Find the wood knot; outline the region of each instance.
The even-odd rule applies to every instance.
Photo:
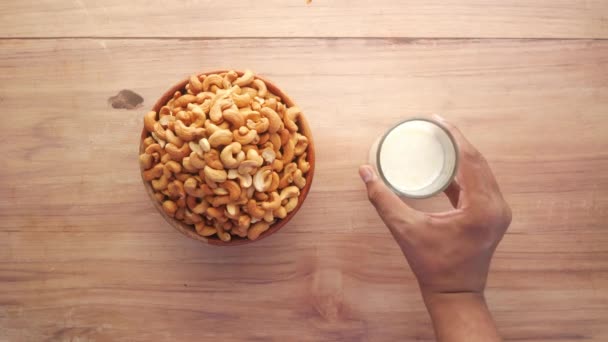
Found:
[[[118,109],[127,109],[129,110],[139,108],[144,101],[143,97],[136,93],[128,89],[123,89],[116,95],[108,98],[108,103],[110,103],[113,108]]]
[[[344,301],[343,292],[342,273],[337,270],[319,270],[313,274],[311,293],[313,306],[319,315],[327,321],[334,321],[339,320],[343,313],[344,309]]]

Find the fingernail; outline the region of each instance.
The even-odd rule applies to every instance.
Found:
[[[363,165],[365,166],[361,166],[359,171],[361,179],[366,183],[367,183],[374,180],[375,176],[375,174],[372,168],[368,165]]]

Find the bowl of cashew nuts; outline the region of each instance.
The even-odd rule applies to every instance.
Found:
[[[273,83],[249,71],[224,70],[192,75],[168,90],[145,116],[139,151],[139,162],[144,185],[154,205],[168,223],[186,236],[212,245],[227,246],[247,244],[269,236],[283,227],[297,212],[306,198],[312,184],[315,162],[314,146],[310,128],[300,108]]]

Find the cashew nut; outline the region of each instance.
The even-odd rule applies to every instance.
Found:
[[[157,113],[154,111],[149,111],[144,117],[144,126],[147,131],[151,133],[155,131],[154,126],[157,121],[156,122],[156,117]]]
[[[273,192],[271,193],[270,194],[270,200],[262,203],[262,207],[266,210],[274,210],[278,209],[281,205],[282,200],[281,200],[280,196],[277,192]]]
[[[180,138],[175,135],[172,130],[169,129],[165,131],[165,133],[167,142],[172,144],[178,147],[181,147],[184,143],[184,141]]]
[[[292,161],[295,155],[295,146],[294,142],[291,138],[284,146],[283,144],[282,153],[283,157],[282,158],[284,162],[288,162]]]
[[[218,151],[214,149],[212,149],[208,151],[210,152],[205,153],[203,158],[207,165],[208,166],[212,167],[212,168],[220,170],[223,169],[223,165],[221,161],[220,160],[220,156]]]
[[[185,94],[174,100],[173,105],[173,107],[179,107],[186,108],[187,104],[189,103],[196,102],[197,99],[195,95],[189,94]]]
[[[248,128],[244,126],[243,126],[238,129],[233,131],[234,140],[242,145],[246,145],[252,143],[257,144],[256,138],[259,139],[258,134],[256,130],[251,130]]]
[[[276,210],[273,211],[273,215],[274,214],[276,218],[283,219],[287,216],[287,212],[285,207],[281,206]]]
[[[224,169],[220,170],[214,169],[208,166],[205,166],[204,171],[205,179],[209,179],[209,180],[217,183],[221,183],[227,180],[227,173]]]
[[[164,165],[162,164],[158,164],[148,170],[143,171],[142,176],[145,181],[151,181],[160,177],[163,173],[164,169]]]
[[[192,117],[190,113],[182,110],[177,113],[175,117],[175,120],[179,120],[183,122],[186,126],[189,126],[192,122]],[[192,104],[187,104],[190,105]]]
[[[223,79],[220,75],[216,74],[211,74],[213,75],[207,75],[207,77],[203,80],[202,85],[204,92],[208,91],[211,86],[211,85],[215,85],[218,87],[222,87],[223,83]]]
[[[182,161],[184,157],[188,156],[191,152],[189,147],[188,144],[185,144],[180,148],[170,143],[166,145],[165,150],[171,157],[173,160],[181,162]]]
[[[198,183],[196,179],[192,177],[189,177],[184,183],[184,189],[186,193],[190,196],[198,198],[203,198],[206,194],[204,190],[198,187]]]
[[[172,201],[168,200],[162,203],[162,207],[164,211],[168,216],[173,217],[174,217],[177,210],[178,209],[176,203]]]
[[[303,154],[306,150],[308,146],[308,141],[307,137],[298,133],[296,133],[297,137],[297,141],[294,148],[294,152],[295,156],[299,156]]]
[[[303,153],[303,154],[299,156],[297,163],[298,167],[302,172],[303,173],[307,173],[310,169],[310,163],[306,160],[307,156],[307,153]]]
[[[263,218],[265,214],[265,210],[258,206],[256,201],[252,199],[247,203],[246,207],[247,211],[251,216],[253,218],[261,219]]]
[[[241,144],[237,142],[233,142],[225,147],[224,148],[221,153],[220,156],[223,166],[230,169],[237,168],[241,162],[245,159],[245,153],[241,149]]]
[[[298,119],[301,114],[301,111],[299,107],[294,106],[288,109],[287,110],[284,116],[284,122],[285,126],[288,130],[292,132],[296,132],[298,131],[298,127],[296,123]]]
[[[190,155],[189,160],[190,158],[190,165],[197,170],[203,169],[207,164],[204,159],[205,158],[201,158],[196,152],[192,152]]]
[[[236,182],[229,180],[228,180],[223,183],[220,186],[228,191],[230,200],[232,201],[236,201],[240,198],[241,192],[241,188]]]
[[[248,85],[252,83],[254,79],[254,73],[250,70],[246,70],[242,76],[238,78],[233,82],[234,84],[240,86],[238,87],[243,87]]]
[[[253,225],[248,231],[247,235],[250,240],[254,240],[258,239],[260,235],[264,232],[269,229],[270,225],[266,222],[258,222]]]
[[[236,169],[230,169],[228,172],[228,179],[239,179],[239,182],[242,188],[247,188],[251,187],[252,183],[252,176],[248,173],[243,174],[239,173]]]
[[[144,170],[147,170],[151,168],[153,163],[153,159],[154,159],[151,154],[144,153],[139,156],[140,167]]]
[[[223,111],[228,109],[233,105],[233,101],[231,99],[227,98],[222,98],[218,100],[211,107],[209,116],[211,120],[212,121],[216,123],[221,123],[223,118]]]
[[[181,164],[174,161],[169,161],[164,165],[163,174],[168,178],[169,178],[174,174],[178,174],[180,173],[182,169]]]
[[[198,234],[205,237],[208,237],[216,234],[216,232],[217,232],[215,227],[208,226],[203,223],[204,222],[200,222],[195,224],[195,229]]]
[[[290,186],[285,188],[281,191],[280,196],[281,201],[292,198],[297,197],[300,195],[300,189],[296,186]]]
[[[276,191],[279,187],[280,180],[279,176],[276,172],[272,172],[272,179],[271,184],[267,191],[271,192]]]
[[[244,117],[238,109],[234,108],[228,108],[230,109],[226,109],[223,113],[223,119],[227,122],[228,122],[235,128],[239,128],[243,126],[245,124]]]
[[[267,131],[269,127],[270,123],[268,119],[269,118],[263,117],[256,121],[252,119],[248,119],[246,124],[249,129],[255,130],[259,133],[263,133]]]
[[[262,168],[257,171],[253,178],[253,184],[257,192],[263,192],[267,191],[270,186],[272,182],[272,171],[270,165]]]
[[[271,148],[268,147],[263,150],[261,154],[262,158],[267,162],[271,164],[273,163],[276,157],[276,155],[275,151]]]
[[[209,204],[206,200],[202,200],[200,203],[197,201],[197,197],[191,196],[187,196],[186,202],[189,209],[194,213],[199,215],[205,213],[208,208],[209,208]]]
[[[212,147],[217,147],[221,145],[227,145],[231,143],[233,139],[233,134],[229,130],[225,130],[221,129],[216,131],[207,139]]]
[[[175,121],[175,132],[179,138],[185,141],[190,141],[194,140],[199,136],[204,135],[205,131],[203,128],[199,128],[187,126],[180,120]]]
[[[268,93],[266,84],[261,80],[260,79],[256,79],[252,81],[251,87],[257,89],[257,95],[261,97],[265,97]]]
[[[285,207],[287,213],[289,213],[293,211],[296,207],[298,205],[299,201],[298,197],[292,197],[294,198],[290,198],[284,206],[284,209]]]
[[[158,191],[166,189],[168,185],[168,177],[167,177],[164,175],[161,176],[161,177],[157,179],[153,179],[151,182],[153,189],[158,190]]]
[[[294,173],[293,182],[299,189],[303,189],[305,187],[306,183],[306,179],[307,178],[303,177],[302,171],[299,169],[297,169]]]
[[[209,202],[212,206],[217,208],[218,207],[226,205],[230,203],[230,199],[228,195],[223,195],[225,196],[215,196],[211,198],[208,200]]]

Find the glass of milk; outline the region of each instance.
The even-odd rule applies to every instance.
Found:
[[[380,177],[394,192],[403,197],[416,199],[430,197],[445,190],[452,181],[456,173],[458,161],[458,155],[457,146],[452,135],[445,128],[435,121],[424,118],[413,118],[401,122],[390,129],[374,143],[370,151],[370,164],[374,165]]]

